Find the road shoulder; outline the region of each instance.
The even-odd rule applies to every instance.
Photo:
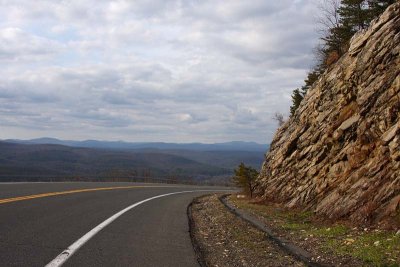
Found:
[[[194,238],[195,247],[205,266],[273,266],[303,266],[305,265],[283,251],[273,242],[269,240],[263,232],[256,229],[253,226],[230,213],[219,200],[217,195],[209,195],[194,200],[190,208],[190,212],[193,222],[191,226],[192,237]]]

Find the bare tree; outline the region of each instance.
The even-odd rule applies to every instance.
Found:
[[[272,118],[273,119],[278,122],[278,125],[281,126],[283,125],[285,121],[284,119],[284,115],[282,113],[276,112]]]
[[[317,31],[321,33],[322,36],[329,34],[330,29],[337,28],[340,24],[340,19],[339,10],[341,1],[339,0],[320,0],[319,5],[318,3],[318,8],[320,12],[316,18],[316,22],[318,26]]]
[[[315,57],[316,65],[322,67],[323,70],[327,65],[330,66],[331,62],[335,62],[342,53],[342,49],[340,40],[337,34],[337,30],[340,26],[340,18],[339,9],[341,5],[341,0],[318,0],[318,4],[317,6],[319,10],[318,15],[316,15],[315,20],[317,26],[316,29],[320,36],[320,43],[316,45],[313,52]]]

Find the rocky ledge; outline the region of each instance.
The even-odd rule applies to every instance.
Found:
[[[297,111],[276,133],[262,168],[258,181],[258,191],[267,200],[283,203],[288,207],[297,207],[313,210],[317,213],[335,219],[346,218],[360,224],[364,223],[379,222],[396,227],[400,225],[400,102],[400,2],[391,6],[363,32],[359,32],[352,38],[349,51],[327,70],[308,92]]]

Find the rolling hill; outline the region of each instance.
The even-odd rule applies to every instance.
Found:
[[[263,153],[256,151],[238,151],[220,150],[204,151],[205,146],[195,145],[202,148],[197,150],[179,149],[143,148],[132,149],[131,147],[125,148],[106,147],[100,148],[75,147],[56,144],[37,144],[37,141],[14,142],[0,142],[0,181],[43,180],[52,179],[67,180],[72,177],[81,177],[81,179],[93,180],[132,177],[149,177],[183,179],[208,180],[228,180],[236,166],[242,162],[259,168],[263,159]],[[211,147],[215,150],[219,147]],[[150,143],[155,147],[155,143]],[[233,148],[227,145],[226,147]]]
[[[251,142],[236,141],[230,142],[209,144],[199,143],[176,143],[154,142],[135,142],[113,141],[86,140],[82,141],[64,140],[53,138],[45,137],[36,139],[24,140],[14,139],[2,140],[5,142],[24,144],[48,144],[61,145],[75,147],[95,148],[128,150],[129,149],[149,149],[172,150],[210,151],[240,151],[265,152],[268,147],[268,145]]]

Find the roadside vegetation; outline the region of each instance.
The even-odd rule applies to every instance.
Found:
[[[259,172],[255,169],[250,166],[246,166],[243,162],[234,170],[234,174],[233,181],[237,187],[242,188],[243,192],[244,193],[248,195],[249,195],[252,199],[256,184],[256,180],[259,174]]]
[[[298,211],[286,209],[278,205],[269,203],[259,203],[253,202],[249,199],[237,198],[234,194],[228,199],[239,208],[249,212],[262,220],[268,226],[279,235],[310,252],[319,261],[339,266],[400,266],[400,231],[389,231],[378,229],[358,227],[354,227],[349,224],[338,222],[334,223],[317,217],[311,212]]]

